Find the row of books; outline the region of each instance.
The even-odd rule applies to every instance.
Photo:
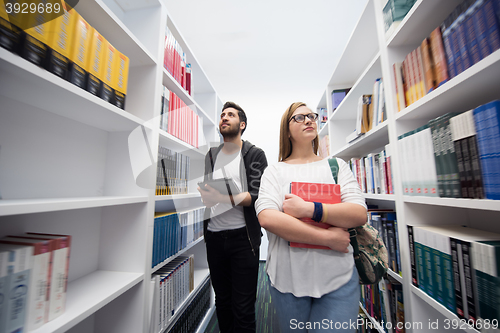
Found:
[[[174,151],[168,148],[159,145],[158,152],[156,184],[156,195],[164,195],[183,194],[188,193],[188,182],[190,171],[190,157]]]
[[[424,39],[420,45],[406,56],[403,62],[397,62],[393,64],[393,68],[395,80],[396,100],[399,112],[441,85],[487,56],[500,48],[500,31],[499,27],[500,13],[500,3],[496,0],[465,0],[451,13],[443,23],[432,31],[429,37]]]
[[[177,253],[199,238],[203,236],[203,218],[205,207],[201,207],[196,209],[185,211],[165,213],[155,213],[152,250],[152,267],[154,267]]]
[[[393,179],[391,161],[390,146],[386,145],[384,150],[378,153],[371,153],[366,156],[359,158],[351,158],[348,163],[363,193],[378,194],[394,194],[393,187]]]
[[[368,208],[368,223],[377,229],[387,249],[390,269],[397,274],[402,275],[401,258],[400,251],[397,219],[396,216],[396,212],[390,210]]]
[[[356,123],[355,131],[346,137],[346,143],[352,142],[376,127],[387,119],[385,104],[384,84],[382,79],[379,78],[374,81],[372,94],[365,94],[360,96],[358,100]]]
[[[406,15],[410,10],[416,1],[417,0],[383,0],[382,3],[383,12],[384,28],[386,39],[392,34],[399,25]]]
[[[497,0],[465,0],[455,8],[455,9],[445,20],[441,25],[441,29],[446,55],[449,76],[452,78],[470,67],[500,48],[500,33],[499,29],[500,13],[500,2]]]
[[[491,326],[496,322],[497,329],[500,318],[500,295],[498,287],[500,283],[500,234],[462,226],[423,226],[407,225],[408,232],[413,285],[419,288],[466,322],[477,329],[484,328],[488,322]]]
[[[425,125],[398,137],[398,143],[401,148],[402,182],[404,195],[416,195],[461,198],[483,198],[499,200],[500,196],[499,157],[500,149],[497,144],[500,140],[500,101],[494,101],[462,113],[448,113],[430,121]]]
[[[10,333],[31,331],[60,316],[65,310],[71,239],[71,235],[60,235],[36,233],[26,233],[19,235],[7,236],[0,239],[0,292],[2,296],[0,304],[0,332]]]
[[[182,256],[176,258],[153,274],[152,278],[153,292],[153,307],[152,316],[154,324],[157,328],[157,332],[161,332],[164,328],[168,327],[172,318],[183,302],[194,288],[194,255]]]
[[[198,327],[206,316],[210,308],[211,296],[210,297],[211,290],[210,283],[210,279],[205,282],[201,288],[200,292],[196,295],[194,299],[183,312],[180,317],[169,331],[169,332],[174,333],[193,333],[197,332]]]
[[[404,302],[402,286],[400,283],[386,275],[378,284],[370,285],[361,285],[361,296],[360,303],[366,311],[386,333],[394,333],[405,332],[404,307]],[[365,329],[371,329],[377,326],[370,322],[366,322]]]
[[[161,104],[160,128],[168,133],[197,148],[199,147],[199,133],[203,133],[203,119],[195,112],[181,99],[173,92],[168,90],[165,86],[163,86]]]
[[[186,62],[186,55],[183,50],[182,47],[168,27],[166,27],[165,34],[164,57],[164,67],[181,86],[183,88],[192,96],[192,73],[191,64]]]
[[[29,14],[23,14],[14,10],[7,14],[5,6],[0,6],[0,45],[37,65],[124,110],[127,91],[129,64],[128,57],[115,48],[109,41],[87,22],[75,9],[70,7],[64,0],[59,3],[54,3],[52,14],[45,11],[39,11]],[[57,8],[57,13],[64,13],[54,18]]]
[[[408,54],[402,62],[397,62],[393,64],[393,69],[395,80],[396,99],[398,111],[402,110],[446,82],[449,78],[447,68],[445,50],[443,44],[440,27],[438,27],[431,32],[430,36],[425,38],[419,46]]]

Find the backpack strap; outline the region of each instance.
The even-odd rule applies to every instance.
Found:
[[[328,160],[332,174],[336,184],[338,184],[338,172],[339,168],[337,160],[335,157],[331,157],[333,158],[329,158]]]
[[[356,260],[359,256],[359,250],[356,235],[357,237],[357,233],[356,228],[351,228],[347,230],[350,234],[350,242],[353,248],[354,252],[353,255]],[[339,168],[337,160],[335,157],[333,157],[328,159],[333,178],[338,185],[338,172]]]

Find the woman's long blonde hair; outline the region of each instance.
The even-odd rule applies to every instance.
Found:
[[[293,149],[291,140],[290,138],[289,123],[293,114],[296,110],[298,108],[302,106],[308,106],[302,102],[296,102],[291,104],[289,108],[285,112],[282,117],[280,127],[279,155],[279,162],[286,160],[291,154]],[[318,136],[316,136],[312,142],[313,150],[316,156],[318,151],[319,141]]]

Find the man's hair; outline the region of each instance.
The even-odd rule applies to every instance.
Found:
[[[238,110],[238,114],[240,122],[240,123],[243,122],[245,123],[245,128],[242,130],[241,134],[243,134],[246,129],[248,124],[246,115],[243,109],[237,104],[233,102],[229,101],[223,105],[221,112],[228,108],[233,108],[237,110]]]

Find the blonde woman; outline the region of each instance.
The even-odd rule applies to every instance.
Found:
[[[303,182],[335,184],[327,159],[321,159],[317,154],[319,141],[316,120],[318,115],[314,113],[303,103],[292,103],[282,117],[280,131],[279,162],[268,167],[263,174],[258,199],[255,206],[261,226],[267,230],[269,242],[266,270],[270,280],[272,302],[276,309],[282,332],[355,332],[360,294],[357,271],[355,266],[347,228],[355,227],[365,223],[367,219],[366,205],[357,182],[347,164],[338,158],[338,182],[341,187],[341,204],[314,204],[289,193],[290,182]],[[307,224],[298,219],[304,217],[319,219],[332,226],[326,229]],[[325,246],[330,249],[293,248],[289,246],[289,242],[297,242]]]

